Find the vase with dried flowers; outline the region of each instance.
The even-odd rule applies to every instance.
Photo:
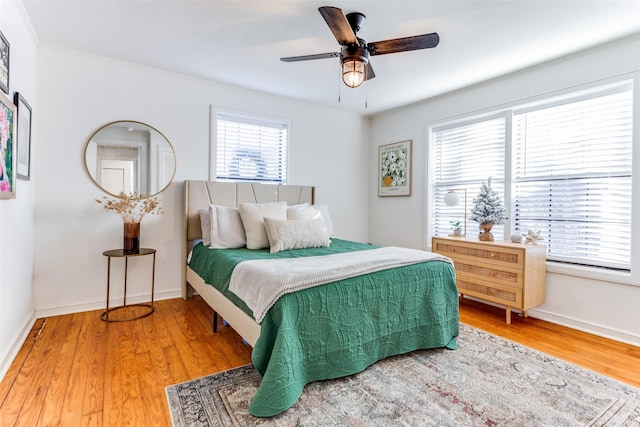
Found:
[[[123,249],[125,253],[138,253],[140,248],[140,222],[146,214],[162,214],[160,203],[158,197],[153,197],[143,194],[137,195],[139,196],[120,193],[115,201],[105,196],[102,200],[96,199],[97,202],[103,205],[106,210],[115,212],[121,215],[124,225]]]

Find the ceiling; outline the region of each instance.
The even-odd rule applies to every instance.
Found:
[[[134,1],[112,0],[22,0],[40,43],[56,45],[299,100],[368,115],[429,98],[606,42],[640,33],[640,1],[594,0],[504,0],[340,1],[254,1],[236,0],[220,1],[156,0]],[[433,32],[440,34],[440,43],[437,48],[370,57],[377,77],[354,90],[340,83],[338,58],[290,63],[280,62],[279,57],[335,52],[340,48],[317,9],[326,5],[340,7],[344,13],[359,11],[368,17],[358,36],[370,42]]]

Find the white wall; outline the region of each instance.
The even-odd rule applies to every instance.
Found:
[[[548,96],[586,84],[604,82],[616,76],[636,79],[635,96],[635,120],[634,147],[640,147],[640,70],[640,37],[633,37],[580,53],[430,100],[379,115],[372,119],[370,163],[370,241],[375,244],[390,244],[418,248],[430,247],[425,223],[427,198],[426,176],[428,172],[426,147],[428,126],[463,116],[478,114],[543,96]],[[534,316],[635,344],[640,346],[640,322],[637,317],[640,304],[640,286],[633,286],[623,281],[619,283],[555,273],[547,273],[547,303],[529,313]],[[376,186],[377,178],[377,148],[381,145],[407,139],[413,139],[413,196],[406,198],[378,198]],[[634,176],[634,195],[633,212],[640,210],[640,173]],[[640,227],[634,227],[629,238],[640,241]],[[640,171],[640,157],[635,154],[635,171]],[[635,285],[640,285],[640,274],[635,273]],[[632,259],[638,259],[639,254],[633,252]]]
[[[34,314],[33,289],[32,283],[33,267],[34,229],[33,223],[34,211],[34,186],[38,175],[32,168],[31,181],[17,180],[16,187],[16,199],[0,201],[0,379],[4,376],[13,358],[21,346],[35,319]],[[0,2],[0,29],[10,45],[10,56],[9,97],[12,101],[14,92],[20,92],[33,110],[33,122],[37,122],[39,114],[35,90],[36,46],[35,39],[20,2]],[[35,130],[32,136],[32,160],[37,157],[38,148]]]
[[[205,81],[57,47],[42,45],[38,47],[38,133],[40,137],[36,167],[39,179],[36,196],[34,282],[38,317],[104,307],[106,294],[106,259],[101,252],[122,246],[122,221],[117,214],[105,211],[94,199],[104,196],[86,173],[83,157],[85,143],[94,130],[108,122],[116,120],[134,120],[147,123],[161,131],[172,143],[176,151],[177,167],[174,183],[161,196],[164,216],[146,216],[141,225],[141,246],[157,248],[156,299],[179,297],[181,285],[182,182],[187,179],[209,179],[209,136],[210,104],[216,108],[290,119],[292,124],[291,169],[289,183],[316,185],[316,202],[329,204],[336,231],[340,236],[355,240],[367,240],[368,196],[366,191],[369,169],[368,120],[361,116],[275,97],[251,91]],[[148,300],[150,291],[148,266],[151,259],[140,258],[129,261],[130,282],[128,291],[131,301]],[[112,297],[122,294],[120,259],[112,262]]]

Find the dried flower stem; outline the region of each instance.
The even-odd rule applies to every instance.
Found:
[[[105,196],[102,200],[96,199],[96,202],[102,204],[107,211],[113,211],[120,214],[125,223],[136,223],[140,222],[146,214],[163,214],[158,197],[150,197],[149,195],[141,194],[137,197],[123,193],[121,193],[117,196],[117,200],[113,200]]]

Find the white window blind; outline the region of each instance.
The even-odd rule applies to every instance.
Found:
[[[282,184],[286,183],[287,137],[287,123],[281,123],[272,121],[255,119],[225,114],[217,114],[217,123],[216,174],[218,179],[224,180],[264,182],[278,183]]]
[[[513,118],[513,160],[514,226],[519,230],[541,230],[548,249],[548,260],[629,270],[630,257],[632,150],[632,89],[629,83],[566,100],[521,111],[515,110]]]
[[[482,182],[492,177],[492,188],[498,192],[504,203],[505,147],[505,116],[501,115],[476,121],[432,128],[432,181],[433,185],[432,200],[432,235],[449,235],[452,231],[451,221],[460,220],[463,224],[465,203],[463,190],[467,189],[467,236],[476,236],[479,231],[479,224],[469,220],[470,212],[473,206],[473,198],[479,193]],[[445,194],[454,188],[459,196],[458,206],[449,206],[444,203]],[[502,240],[504,235],[503,227],[495,226],[492,231],[496,240]]]

